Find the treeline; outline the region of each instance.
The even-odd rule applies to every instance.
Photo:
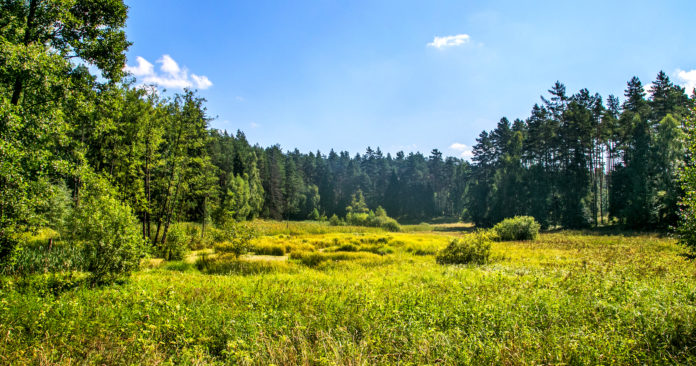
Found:
[[[203,99],[190,90],[168,98],[151,89],[135,87],[123,72],[128,44],[124,31],[127,9],[121,1],[14,1],[0,3],[0,199],[0,259],[11,254],[26,232],[46,227],[85,242],[97,236],[92,230],[107,230],[108,224],[82,228],[77,218],[90,214],[83,198],[96,207],[113,207],[120,215],[92,212],[96,216],[125,231],[131,218],[137,220],[139,236],[154,244],[165,243],[173,222],[190,221],[205,226],[259,217],[296,220],[345,216],[352,197],[362,191],[368,209],[377,211],[380,205],[392,218],[422,220],[440,216],[461,216],[485,227],[515,215],[532,215],[544,226],[580,227],[603,223],[608,217],[630,226],[663,228],[675,223],[681,193],[676,175],[685,158],[683,122],[693,101],[661,72],[647,94],[637,77],[629,81],[624,103],[610,95],[605,104],[600,96],[585,90],[567,96],[564,85],[557,83],[526,120],[502,120],[492,132],[482,132],[474,149],[473,164],[432,151],[428,156],[418,153],[386,155],[377,148],[352,156],[347,152],[310,153],[284,152],[279,146],[251,146],[241,131],[233,135],[210,128]],[[94,75],[85,64],[93,65]]]
[[[90,248],[106,253],[124,247],[121,238],[131,238],[133,229],[154,248],[165,244],[172,224],[186,220],[203,226],[262,217],[278,219],[321,219],[335,214],[344,217],[353,195],[361,189],[371,210],[380,205],[401,217],[423,218],[460,213],[466,164],[457,159],[445,159],[436,150],[429,159],[420,154],[385,156],[377,149],[351,158],[347,152],[311,153],[283,152],[278,145],[267,148],[250,145],[240,131],[233,136],[210,128],[203,100],[190,90],[169,98],[151,89],[136,87],[123,71],[128,44],[124,30],[127,8],[122,1],[13,1],[0,2],[0,255],[0,259],[10,258],[27,240],[25,235],[43,228],[72,243],[98,243]],[[141,242],[133,242],[129,262]]]
[[[639,79],[634,77],[628,83],[623,104],[615,96],[609,96],[605,104],[601,96],[584,89],[573,95],[567,95],[565,86],[558,82],[549,90],[549,98],[542,97],[543,103],[535,105],[526,121],[502,118],[494,130],[481,132],[473,149],[473,164],[467,188],[465,217],[478,225],[489,226],[505,218],[520,215],[532,215],[545,227],[561,226],[575,228],[601,224],[610,218],[635,229],[667,228],[678,222],[678,205],[682,196],[679,181],[679,172],[686,158],[684,121],[692,109],[694,99],[687,96],[684,89],[672,83],[664,72],[660,72],[647,93]]]

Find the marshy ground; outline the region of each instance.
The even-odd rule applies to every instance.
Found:
[[[15,279],[6,277],[0,290],[0,363],[73,364],[406,364],[595,364],[678,363],[696,363],[696,265],[682,256],[683,250],[672,239],[658,236],[565,231],[542,234],[533,242],[494,242],[490,264],[445,266],[435,263],[435,254],[455,236],[467,235],[471,228],[463,224],[405,226],[401,234],[356,227],[332,227],[317,223],[285,223],[261,221],[254,223],[263,235],[253,242],[256,253],[238,258],[219,256],[208,249],[193,252],[181,262],[150,259],[125,283],[93,288],[80,286],[57,293],[40,293],[13,286]],[[208,265],[200,266],[202,256]]]

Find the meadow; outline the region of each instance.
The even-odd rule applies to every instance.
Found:
[[[378,229],[309,223],[257,221],[253,224],[262,235],[252,241],[252,253],[236,259],[207,248],[197,249],[178,262],[149,257],[127,281],[93,288],[80,283],[81,274],[39,275],[29,284],[24,279],[4,274],[0,291],[0,364],[310,364],[314,365],[421,364],[696,364],[696,268],[673,239],[652,234],[617,232],[566,231],[543,233],[534,241],[494,242],[490,261],[482,265],[439,265],[434,256],[454,237],[470,235],[471,227],[461,224],[405,226],[399,234]]]

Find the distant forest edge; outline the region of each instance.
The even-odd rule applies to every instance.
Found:
[[[585,89],[568,96],[564,86],[557,82],[525,121],[502,118],[494,130],[481,133],[473,150],[472,163],[453,157],[445,157],[435,148],[428,157],[420,153],[383,154],[379,148],[352,156],[347,152],[301,153],[297,150],[285,152],[277,145],[266,148],[251,146],[239,130],[235,136],[216,130],[193,133],[200,136],[198,155],[180,157],[197,161],[187,174],[187,163],[176,166],[182,172],[174,174],[187,182],[199,181],[203,185],[180,190],[176,197],[169,197],[161,188],[153,197],[176,202],[178,220],[202,222],[206,220],[221,221],[230,218],[241,220],[257,217],[294,220],[313,219],[334,215],[344,216],[354,193],[361,191],[369,208],[383,207],[389,215],[402,220],[426,220],[441,216],[460,217],[482,226],[490,226],[505,218],[520,215],[533,215],[545,228],[557,226],[577,228],[614,222],[641,229],[664,229],[678,222],[678,207],[682,194],[678,176],[686,158],[684,121],[694,103],[682,88],[671,83],[665,73],[660,72],[647,93],[637,77],[629,80],[624,103],[610,95],[605,104],[600,96]],[[157,223],[164,218],[158,209],[163,203],[143,202],[154,213]],[[186,138],[181,143],[195,143],[196,139]],[[178,117],[165,114],[170,123]],[[203,120],[204,111],[196,110]],[[194,99],[189,93],[183,99]]]
[[[241,132],[235,137],[213,130],[210,154],[219,176],[219,192],[228,192],[227,197],[244,195],[235,190],[257,187],[249,196],[260,196],[248,208],[227,210],[243,214],[237,218],[258,216],[279,219],[311,219],[315,210],[325,215],[344,215],[354,193],[362,190],[369,208],[384,207],[390,216],[411,220],[426,220],[441,216],[453,216],[472,221],[480,226],[491,226],[505,218],[520,215],[532,215],[546,228],[554,226],[577,228],[613,222],[641,229],[664,229],[677,223],[678,207],[682,194],[678,174],[686,159],[684,120],[692,109],[693,102],[681,87],[673,84],[664,72],[660,72],[647,93],[638,78],[629,80],[623,104],[613,95],[604,103],[601,96],[584,89],[573,95],[567,95],[564,85],[557,81],[540,104],[533,106],[530,118],[512,121],[502,118],[494,130],[481,133],[473,150],[472,163],[452,157],[445,158],[436,148],[427,156],[420,153],[384,155],[378,147],[352,157],[348,152],[311,153],[303,154],[298,151],[283,153],[278,145],[264,149],[250,146]],[[223,195],[218,197],[219,208],[229,207]],[[238,181],[232,185],[224,185],[233,177]],[[203,217],[189,216],[189,220],[199,220]]]
[[[439,152],[383,154],[379,148],[352,156],[347,152],[302,153],[297,150],[284,152],[278,144],[267,148],[250,145],[242,131],[233,135],[211,128],[203,99],[190,89],[171,97],[138,85],[124,73],[125,53],[129,46],[124,29],[128,9],[121,1],[65,3],[32,1],[3,3],[0,35],[0,259],[11,255],[24,233],[43,227],[98,243],[108,232],[117,243],[137,220],[141,237],[164,243],[171,224],[184,221],[209,225],[257,218],[297,220],[344,216],[353,196],[364,196],[366,208],[403,220],[416,221],[445,216],[461,218],[486,227],[516,215],[531,215],[544,227],[578,228],[614,222],[639,229],[664,229],[676,224],[683,193],[678,178],[681,167],[687,162],[687,121],[693,110],[694,99],[661,72],[647,90],[635,76],[628,83],[623,103],[613,95],[605,99],[584,89],[570,96],[558,81],[526,120],[502,118],[494,130],[481,133],[473,150],[472,163]]]
[[[555,227],[578,228],[611,223],[642,229],[666,229],[678,222],[678,205],[683,194],[679,182],[679,172],[686,159],[684,120],[691,113],[693,101],[661,71],[647,92],[637,77],[629,80],[623,104],[614,95],[606,99],[585,89],[570,96],[558,81],[526,120],[502,118],[494,130],[481,132],[473,149],[472,162],[445,156],[436,149],[429,154],[397,152],[395,156],[368,147],[365,153],[352,156],[347,152],[309,153],[282,150],[279,144],[265,148],[250,144],[241,130],[234,134],[210,128],[203,100],[190,90],[170,98],[127,85],[105,85],[85,77],[81,106],[66,104],[62,144],[33,145],[61,162],[76,169],[67,174],[55,169],[41,173],[45,204],[34,205],[36,215],[56,209],[56,202],[79,201],[82,182],[78,167],[97,173],[108,180],[122,202],[130,207],[141,223],[143,236],[163,243],[171,224],[183,221],[214,224],[260,217],[286,220],[325,219],[333,215],[344,216],[353,196],[361,191],[369,208],[383,207],[391,217],[404,221],[426,221],[440,216],[455,217],[487,227],[514,215],[532,215],[544,228]]]

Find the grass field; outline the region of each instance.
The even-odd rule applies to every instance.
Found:
[[[20,286],[17,278],[4,277],[0,294],[0,364],[318,364],[511,364],[696,364],[696,265],[681,256],[683,250],[671,239],[648,235],[594,234],[590,232],[562,232],[542,234],[535,242],[494,242],[491,262],[481,266],[445,266],[436,264],[434,255],[454,236],[467,235],[468,225],[407,225],[404,233],[389,233],[374,229],[331,227],[321,224],[256,222],[264,235],[253,243],[261,255],[249,255],[234,261],[201,249],[178,263],[151,259],[125,283],[96,288],[79,286],[52,293]],[[202,256],[216,265],[199,267]]]

